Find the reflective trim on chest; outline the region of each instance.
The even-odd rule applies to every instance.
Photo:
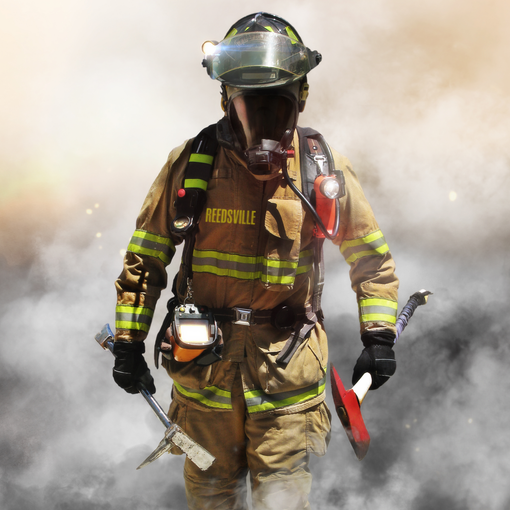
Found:
[[[219,157],[208,187],[206,201],[195,236],[191,261],[192,274],[206,274],[239,280],[260,281],[267,289],[288,288],[295,284],[296,277],[313,270],[314,254],[307,239],[302,239],[304,214],[301,202],[282,177],[268,183],[257,182],[243,167],[223,167],[230,163]],[[297,165],[291,164],[291,171],[295,177]],[[309,238],[313,234],[310,227]]]
[[[256,181],[244,167],[225,154],[220,146],[213,161],[208,154],[207,161],[199,161],[204,166],[209,165],[210,173],[207,181],[196,187],[206,191],[203,209],[197,213],[192,224],[196,225],[193,234],[185,240],[189,248],[186,257],[184,281],[195,273],[239,280],[259,280],[266,289],[278,291],[293,288],[297,276],[313,271],[314,265],[314,253],[312,248],[313,222],[304,224],[305,212],[301,201],[282,176],[266,182]],[[213,130],[211,125],[207,130],[207,137],[202,133],[195,139],[184,181],[186,189],[192,181],[191,174],[203,144],[200,140],[213,136]],[[295,151],[295,157],[288,160],[288,176],[300,190],[302,175],[299,151]]]
[[[304,250],[299,253],[298,261],[272,259],[262,256],[246,256],[210,250],[202,250],[194,249],[193,254],[192,270],[196,273],[208,273],[220,276],[226,276],[238,279],[249,280],[260,280],[264,283],[292,285],[296,276],[312,270],[313,266],[313,250]]]

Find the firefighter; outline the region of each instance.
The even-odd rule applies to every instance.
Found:
[[[330,436],[330,413],[325,402],[328,345],[319,298],[323,283],[322,243],[327,236],[337,245],[349,265],[352,284],[358,302],[363,349],[354,369],[355,380],[368,370],[374,378],[374,390],[394,373],[396,365],[392,348],[395,331],[398,281],[390,252],[348,159],[333,151],[315,131],[306,139],[297,129],[298,115],[303,111],[308,93],[307,74],[322,61],[320,54],[305,47],[297,31],[284,19],[264,12],[246,16],[233,25],[221,42],[204,44],[204,65],[210,77],[221,82],[223,117],[207,136],[201,135],[173,150],[150,190],[140,212],[116,287],[117,291],[114,380],[128,392],[137,393],[136,383],[142,381],[152,393],[156,390],[144,357],[144,343],[160,293],[167,284],[166,268],[180,243],[184,243],[181,266],[173,285],[175,296],[168,318],[176,305],[193,304],[211,311],[221,331],[221,345],[212,358],[205,348],[183,359],[187,346],[176,327],[166,322],[158,336],[163,353],[162,363],[173,381],[169,418],[217,458],[205,473],[186,459],[183,472],[189,509],[247,509],[247,479],[251,485],[253,509],[307,509],[311,482],[309,455],[324,456]],[[334,222],[321,218],[323,229],[317,228],[318,190],[311,193],[301,170],[307,162],[320,169],[330,165],[329,174],[346,187],[344,196],[332,198]]]

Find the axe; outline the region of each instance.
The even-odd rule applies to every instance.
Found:
[[[331,379],[332,393],[335,407],[338,415],[356,455],[359,460],[363,459],[368,450],[370,442],[370,437],[363,420],[360,409],[361,404],[372,384],[372,378],[369,372],[365,373],[351,389],[346,391],[340,378],[332,363],[331,365]],[[427,303],[428,297],[432,293],[426,290],[420,290],[411,296],[398,317],[396,323],[396,332],[395,343],[407,325],[409,320],[418,306],[423,305]]]
[[[165,435],[159,445],[137,469],[140,469],[157,459],[164,453],[169,451],[174,446],[179,447],[195,465],[204,471],[211,466],[215,459],[209,452],[192,439],[176,424],[170,421],[162,408],[150,392],[145,387],[142,383],[138,383],[137,388],[163,424],[166,428]],[[95,339],[104,350],[108,349],[113,354],[114,337],[108,323],[103,328],[100,333],[96,334]]]

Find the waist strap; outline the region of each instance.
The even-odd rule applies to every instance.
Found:
[[[248,326],[253,325],[258,325],[270,323],[279,330],[292,329],[296,323],[304,320],[311,309],[311,305],[308,305],[304,308],[298,309],[285,305],[281,305],[273,309],[263,310],[255,310],[241,307],[212,309],[212,313],[218,322],[232,322],[235,324]]]

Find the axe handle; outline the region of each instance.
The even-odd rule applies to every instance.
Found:
[[[175,425],[168,419],[166,414],[160,405],[149,391],[145,387],[142,383],[138,383],[137,387],[142,395],[148,403],[163,424],[167,429]]]
[[[395,344],[399,337],[406,327],[408,323],[414,312],[418,306],[423,305],[427,303],[428,295],[432,294],[431,292],[424,290],[420,290],[411,296],[399,315],[396,321],[396,331]]]

